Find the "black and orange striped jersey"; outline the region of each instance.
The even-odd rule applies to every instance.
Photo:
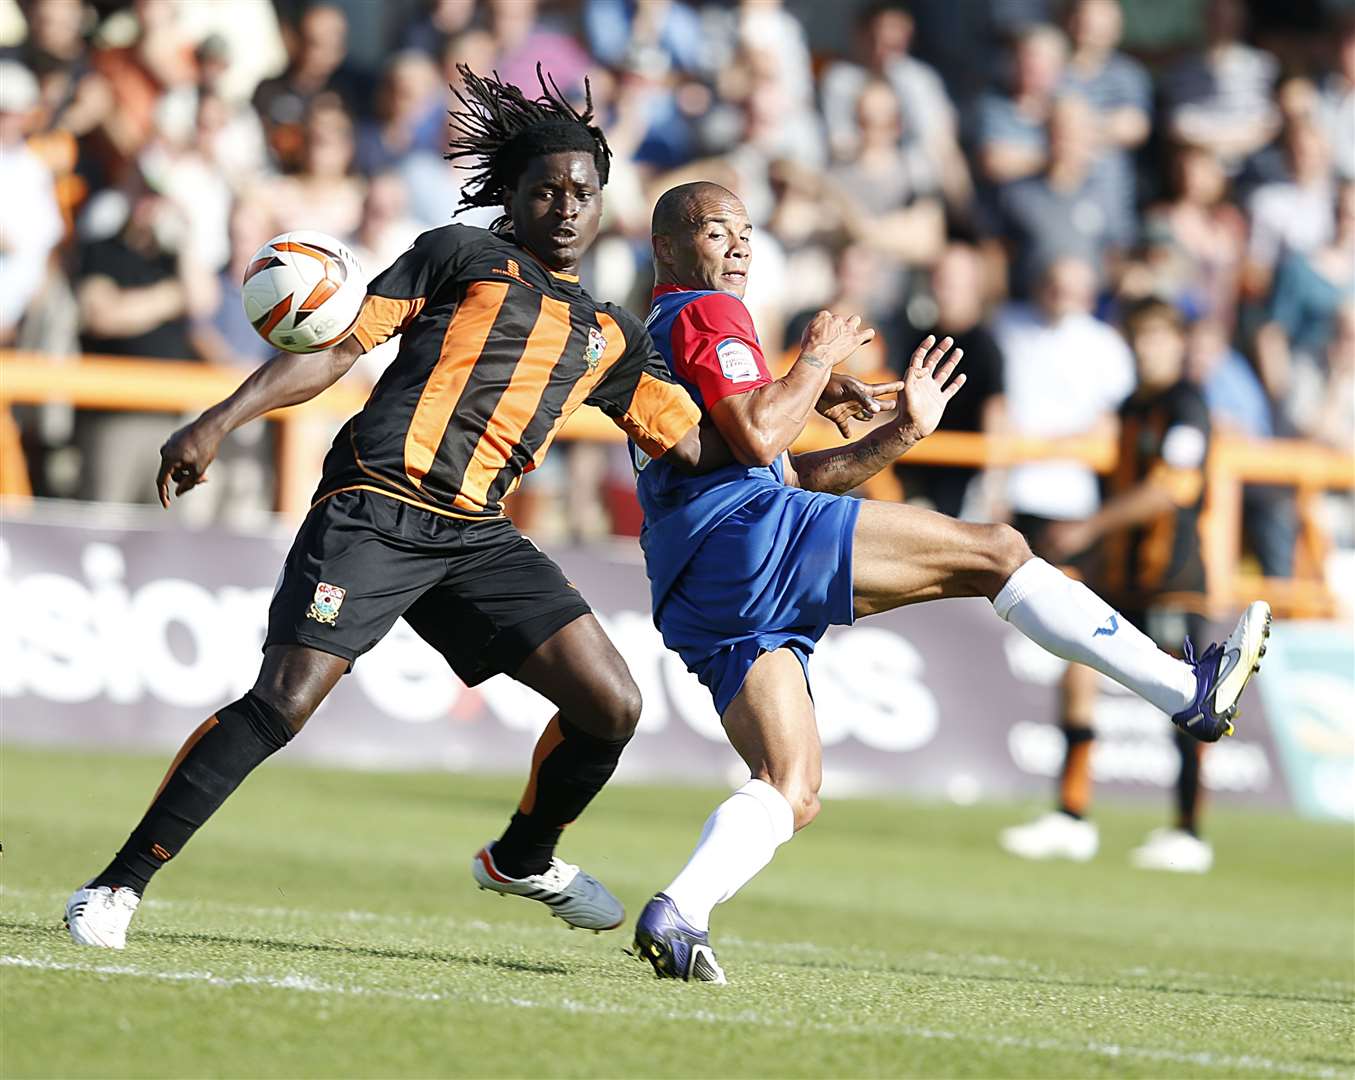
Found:
[[[477,227],[451,225],[423,233],[403,256],[371,282],[354,334],[365,350],[400,333],[399,352],[379,380],[362,410],[343,425],[327,457],[317,499],[363,487],[455,517],[498,517],[504,497],[541,461],[564,422],[582,403],[600,407],[650,456],[661,456],[699,421],[699,412],[685,390],[675,385],[640,321],[620,307],[592,299],[574,276],[552,271],[512,241]]]
[[[1206,584],[1200,529],[1205,493],[1205,468],[1211,431],[1209,411],[1200,388],[1184,380],[1159,393],[1143,397],[1131,397],[1120,407],[1120,450],[1116,468],[1110,479],[1110,494],[1121,494],[1151,479],[1169,491],[1176,506],[1150,523],[1106,538],[1106,591],[1126,606],[1141,608],[1170,593],[1184,600],[1204,594]]]

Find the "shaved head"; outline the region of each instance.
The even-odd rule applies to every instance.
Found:
[[[708,209],[712,209],[722,203],[729,203],[742,209],[742,203],[732,192],[720,185],[707,181],[695,181],[669,189],[659,199],[655,206],[652,217],[652,234],[673,237],[693,229],[700,224]]]
[[[697,181],[675,187],[665,192],[656,203],[652,218],[652,238],[656,268],[656,283],[674,284],[683,288],[725,291],[743,296],[751,254],[749,242],[752,227],[743,203],[736,195],[720,185],[709,181]]]

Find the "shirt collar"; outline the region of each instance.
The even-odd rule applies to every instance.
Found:
[[[512,233],[502,234],[501,238],[516,247],[534,261],[552,277],[559,281],[576,285],[580,284],[580,277],[576,274],[570,274],[553,269],[542,259],[524,245],[520,243]]]

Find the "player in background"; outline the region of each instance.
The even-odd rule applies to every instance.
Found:
[[[1049,523],[1041,535],[1041,551],[1057,563],[1076,558],[1100,543],[1105,561],[1100,590],[1119,604],[1120,615],[1167,651],[1175,651],[1206,638],[1205,605],[1206,581],[1199,528],[1205,493],[1204,470],[1210,439],[1209,412],[1200,387],[1184,378],[1187,338],[1183,319],[1177,307],[1158,299],[1145,299],[1129,308],[1122,321],[1137,369],[1137,388],[1119,409],[1120,450],[1107,501],[1088,519]],[[1097,694],[1097,675],[1085,667],[1071,666],[1068,673],[1078,682],[1077,697],[1086,705],[1063,718],[1066,749],[1059,777],[1057,809],[1029,824],[1004,830],[999,840],[1007,852],[1028,858],[1090,859],[1099,847],[1096,826],[1086,816],[1091,802],[1094,729],[1090,721]],[[1174,734],[1181,762],[1176,784],[1176,827],[1155,830],[1131,855],[1132,863],[1143,868],[1203,873],[1213,865],[1212,847],[1199,837],[1201,744],[1179,729]]]
[[[686,866],[646,907],[636,923],[635,949],[663,977],[725,981],[709,940],[709,915],[767,864],[778,847],[817,816],[822,754],[807,676],[807,657],[828,626],[912,603],[961,596],[987,596],[999,616],[1054,655],[1091,666],[1147,699],[1196,738],[1211,742],[1231,732],[1238,698],[1255,670],[1269,625],[1268,605],[1252,603],[1224,645],[1212,644],[1192,664],[1170,657],[1094,593],[1033,555],[1018,532],[1006,525],[965,523],[921,508],[842,497],[934,430],[947,403],[964,383],[948,340],[926,339],[912,356],[893,418],[848,446],[792,456],[788,452],[831,370],[850,350],[851,340],[823,349],[805,347],[786,377],[772,380],[742,300],[751,261],[751,225],[738,197],[715,184],[697,183],[674,188],[659,199],[652,222],[657,285],[648,324],[657,349],[727,440],[738,462],[693,478],[636,449],[637,485],[646,520],[642,538],[656,622],[666,642],[710,690],[731,743],[750,768],[750,779],[712,813]]]
[[[599,881],[553,855],[563,827],[576,819],[610,777],[641,713],[640,693],[618,653],[562,571],[504,517],[501,502],[544,457],[561,424],[584,402],[600,406],[647,452],[682,469],[704,467],[699,412],[668,372],[639,321],[618,307],[593,300],[579,285],[577,266],[598,228],[611,153],[587,103],[579,114],[542,78],[539,98],[462,68],[465,85],[449,157],[475,166],[461,202],[505,211],[489,231],[455,224],[428,231],[370,285],[354,334],[327,350],[308,355],[278,354],[253,373],[234,394],[168,438],[157,483],[163,505],[201,483],[225,436],[271,410],[309,400],[339,379],[363,353],[399,333],[400,349],[361,411],[341,428],[326,459],[312,509],[299,529],[270,608],[262,668],[251,691],[216,711],[187,739],[142,819],[111,863],[71,897],[65,913],[71,935],[78,943],[119,948],[147,884],[257,765],[288,744],[354,661],[379,641],[402,615],[470,686],[503,671],[558,706],[535,750],[525,794],[504,834],[477,854],[471,869],[481,887],[538,900],[571,925],[604,930],[622,923],[624,908]],[[730,458],[716,435],[705,444],[719,462]]]

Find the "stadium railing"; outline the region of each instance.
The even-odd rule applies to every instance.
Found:
[[[1326,618],[1336,613],[1336,602],[1325,581],[1324,568],[1331,544],[1322,523],[1320,501],[1325,491],[1355,489],[1355,456],[1299,440],[1252,441],[1226,436],[1216,439],[1208,464],[1208,495],[1203,527],[1206,561],[1211,575],[1210,608],[1221,613],[1259,595],[1266,597],[1280,614],[1302,618]],[[70,359],[14,350],[0,350],[0,495],[12,500],[31,497],[27,465],[12,406],[60,403],[89,410],[190,413],[228,396],[244,377],[241,370],[190,363],[86,355]],[[908,453],[909,465],[942,465],[986,468],[1050,458],[1079,460],[1102,474],[1112,470],[1116,446],[1105,438],[1043,439],[939,431]],[[276,509],[296,517],[305,512],[314,482],[318,421],[331,423],[360,409],[368,388],[342,381],[310,402],[270,414],[277,431]],[[1263,580],[1242,560],[1242,503],[1245,484],[1270,484],[1294,489],[1300,527],[1293,578]],[[559,438],[616,443],[625,437],[603,413],[584,407],[562,429]],[[834,428],[825,423],[808,428],[797,449],[812,449],[840,443]]]

